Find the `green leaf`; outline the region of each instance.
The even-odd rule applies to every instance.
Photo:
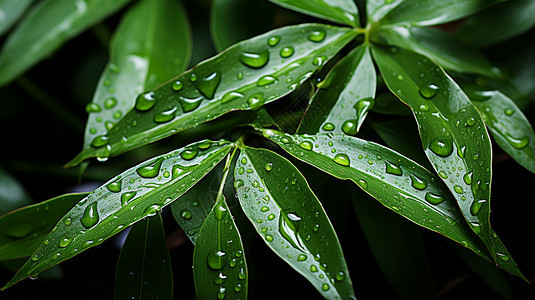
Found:
[[[132,226],[123,245],[118,262],[115,277],[115,299],[172,299],[173,293],[173,276],[172,272],[169,252],[167,246],[161,215],[158,212],[156,215],[141,221]]]
[[[351,180],[386,207],[400,215],[425,228],[443,235],[468,248],[489,260],[485,247],[473,233],[464,221],[463,216],[447,188],[438,177],[411,160],[384,146],[357,138],[343,135],[322,134],[314,135],[290,135],[272,130],[264,130],[263,135],[276,143],[289,154],[337,178],[345,180]]]
[[[389,1],[381,0],[366,0],[367,20],[367,24],[370,25],[376,22],[382,18],[389,12],[405,0],[387,0]]]
[[[31,4],[34,0],[0,0],[0,35],[4,34],[21,16]]]
[[[378,93],[375,99],[374,104],[371,110],[378,113],[391,115],[402,116],[413,116],[409,108],[401,102],[400,102],[398,98],[393,95],[390,91],[385,91],[387,92]]]
[[[217,200],[201,228],[195,245],[194,252],[193,264],[196,292],[198,299],[208,299],[213,298],[222,299],[226,297],[230,299],[247,299],[248,284],[247,265],[240,234],[237,228],[230,210],[223,194],[223,189],[230,167],[230,157],[229,155],[225,169],[225,173],[217,196]]]
[[[188,65],[191,52],[191,39],[186,14],[179,2],[172,0],[142,0],[131,7],[123,17],[111,43],[110,60],[103,72],[100,79],[91,104],[86,107],[89,116],[86,127],[84,141],[84,148],[89,148],[92,140],[97,136],[105,134],[125,114],[134,106],[136,96],[143,91],[155,88],[169,79],[184,71]]]
[[[47,234],[51,231],[55,224],[79,201],[87,195],[86,192],[81,194],[70,194],[64,195],[36,204],[23,207],[0,217],[0,260],[4,260],[30,256],[38,247]]]
[[[495,44],[506,40],[510,38],[521,34],[527,31],[535,25],[535,1],[529,0],[525,1],[504,1],[492,6],[469,18],[462,24],[456,33],[460,38],[473,45],[483,47]]]
[[[266,150],[246,147],[242,150],[234,171],[236,191],[242,208],[258,233],[275,253],[295,270],[306,278],[326,299],[342,299],[355,298],[350,278],[342,250],[336,234],[321,204],[300,172],[289,161],[273,152]]]
[[[354,26],[359,24],[358,10],[356,4],[351,0],[273,0],[269,0],[269,1],[281,6],[304,14],[334,22],[347,25]]]
[[[521,165],[533,173],[535,173],[535,136],[532,125],[523,113],[510,98],[498,91],[492,90],[482,90],[472,87],[466,87],[464,90],[481,113],[486,124],[498,145]]]
[[[23,73],[44,58],[52,53],[68,40],[119,9],[131,0],[124,0],[111,1],[105,0],[88,0],[84,1],[72,0],[44,0],[34,7],[26,16],[14,32],[10,35],[5,44],[0,55],[0,86],[6,84]]]
[[[368,112],[374,104],[375,93],[376,89],[376,75],[375,70],[368,45],[361,45],[356,48],[336,64],[323,81],[318,84],[319,90],[315,93],[299,128],[298,132],[303,133],[314,133],[321,132],[344,133],[351,135],[357,134]]]
[[[23,186],[13,177],[3,169],[0,166],[0,215],[4,214],[10,211],[28,204],[31,203],[30,198]]]
[[[400,48],[385,49],[373,46],[373,54],[388,88],[399,98],[411,108],[418,123],[420,135],[425,152],[430,162],[453,194],[465,218],[474,232],[484,241],[495,260],[501,265],[508,265],[512,263],[508,254],[495,250],[495,240],[491,237],[490,218],[490,193],[492,150],[488,133],[480,114],[453,80],[446,75],[443,70],[428,59],[416,53]],[[507,257],[507,261],[503,261],[502,257]]]
[[[379,22],[382,24],[398,24],[403,23],[420,26],[427,26],[441,24],[460,19],[476,12],[480,10],[492,2],[488,0],[444,0],[440,1],[434,0],[406,0],[400,2],[397,6],[388,12]]]
[[[220,164],[193,187],[180,197],[180,199],[171,203],[170,208],[173,216],[181,228],[194,245],[199,232],[204,222],[215,203],[218,191],[221,172]]]
[[[412,50],[428,57],[444,68],[458,72],[463,72],[479,74],[494,77],[501,75],[499,69],[492,67],[491,63],[476,49],[442,30],[434,28],[428,28],[412,27],[408,25],[401,26],[386,26],[377,31],[380,39],[387,41],[388,44],[398,46]]]
[[[90,157],[104,158],[122,153],[216,118],[232,110],[256,110],[264,104],[281,98],[294,90],[320,68],[319,57],[323,63],[332,57],[355,36],[356,32],[350,29],[318,24],[303,24],[280,28],[246,41],[241,42],[212,58],[202,63],[153,91],[143,93],[137,98],[135,107],[105,135],[97,136],[92,142],[92,147],[82,152],[67,165],[73,166]]]
[[[401,299],[436,299],[434,287],[420,231],[413,225],[391,212],[385,211],[383,207],[363,192],[352,189],[353,203],[357,218],[376,261],[385,277]]]
[[[125,171],[98,188],[72,208],[48,235],[45,240],[26,263],[3,289],[12,285],[30,275],[34,276],[46,269],[101,243],[108,238],[146,217],[154,215],[164,207],[182,195],[209,172],[232,149],[233,144],[223,141],[216,142],[202,141],[151,159]],[[65,222],[66,218],[72,221]]]
[[[271,29],[270,25],[275,16],[275,7],[266,1],[234,0],[215,0],[212,2],[210,28],[213,41],[218,52],[219,52],[242,40],[247,39]]]

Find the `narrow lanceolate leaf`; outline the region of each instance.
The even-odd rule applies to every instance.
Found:
[[[216,142],[202,141],[154,158],[147,161],[126,171],[104,184],[79,202],[56,225],[32,256],[4,288],[8,287],[30,275],[34,276],[46,269],[101,243],[108,238],[146,217],[152,216],[183,194],[208,173],[233,147],[231,143],[223,141]]]
[[[36,204],[23,207],[0,217],[0,260],[5,260],[30,256],[38,247],[44,238],[52,229],[57,222],[79,201],[87,195],[87,192],[82,194],[70,194],[61,196]]]
[[[335,22],[352,26],[358,25],[359,20],[357,6],[353,0],[298,0],[268,0],[283,7],[302,13],[319,18]]]
[[[311,135],[290,135],[272,130],[263,130],[264,136],[275,142],[291,155],[337,178],[354,181],[358,186],[385,206],[398,214],[423,227],[441,234],[466,247],[487,259],[490,259],[484,245],[471,231],[464,221],[463,216],[447,188],[438,177],[411,160],[384,146],[357,138],[340,135],[325,134]]]
[[[292,268],[302,275],[327,299],[355,299],[350,277],[338,238],[321,204],[300,172],[289,161],[277,154],[268,150],[257,149],[245,147],[242,151],[235,168],[235,186],[240,203],[245,213],[267,245],[282,259],[288,263]]]
[[[217,51],[221,51],[240,41],[244,40],[271,29],[271,25],[275,15],[275,6],[266,1],[234,0],[214,0],[212,3],[210,18],[210,26],[212,38]]]
[[[426,155],[441,178],[452,192],[464,216],[473,230],[485,243],[494,258],[499,260],[500,254],[496,252],[491,234],[489,218],[490,214],[490,192],[492,151],[489,137],[485,125],[479,112],[457,85],[444,71],[428,59],[414,52],[394,47],[388,49],[373,47],[373,54],[387,86],[397,97],[411,108],[418,123],[421,139]]]
[[[7,31],[19,18],[26,10],[33,0],[0,0],[0,36]]]
[[[156,215],[141,221],[132,226],[122,247],[115,276],[115,299],[157,299],[168,300],[172,299],[173,293],[173,278],[169,253],[167,245],[161,216],[159,212]]]
[[[455,20],[459,19],[476,12],[480,10],[492,2],[487,0],[444,0],[440,1],[432,0],[404,0],[380,20],[380,24],[394,24],[405,23],[420,26],[427,26],[446,23]]]
[[[381,28],[378,32],[380,38],[388,42],[388,44],[398,46],[412,50],[428,57],[444,68],[459,72],[472,73],[495,77],[499,75],[499,70],[493,67],[489,61],[476,49],[442,30],[434,28],[428,28],[414,27],[407,25],[399,26],[386,26]]]
[[[384,276],[396,292],[400,299],[425,300],[436,299],[434,285],[427,260],[424,246],[419,228],[391,212],[385,211],[383,207],[363,192],[353,188],[352,193],[353,206],[359,223],[374,257]]]
[[[402,2],[406,0],[391,0],[387,1],[381,0],[367,0],[366,3],[367,16],[367,20],[368,26],[376,22]]]
[[[194,245],[199,232],[204,222],[211,210],[217,198],[218,190],[220,182],[221,171],[220,164],[193,187],[181,196],[179,200],[173,202],[170,206],[171,211],[173,216],[181,228]]]
[[[350,135],[356,135],[368,112],[373,106],[376,88],[376,75],[375,70],[368,45],[361,45],[352,51],[333,67],[323,82],[318,84],[319,88],[314,96],[300,125],[298,132],[303,133],[313,133],[321,132],[344,133]]]
[[[67,165],[75,165],[87,158],[94,157],[103,158],[116,155],[208,121],[234,110],[255,110],[270,102],[283,97],[294,90],[307,79],[357,34],[351,29],[318,24],[303,24],[277,29],[249,40],[238,43],[227,50],[187,71],[180,76],[154,90],[139,95],[134,108],[105,135],[96,136],[91,143],[91,148],[85,150]]]
[[[473,45],[485,47],[491,45],[504,41],[510,38],[524,33],[535,25],[535,1],[530,0],[524,1],[505,1],[492,6],[469,18],[462,24],[456,33],[462,39]]]
[[[32,9],[13,33],[8,38],[0,55],[0,86],[9,82],[24,72],[45,57],[51,54],[65,42],[76,35],[122,7],[131,0],[110,1],[106,0],[88,0],[84,1],[72,0],[44,0]]]
[[[535,173],[535,136],[533,128],[529,121],[523,113],[512,100],[502,93],[494,90],[488,91],[483,91],[471,88],[465,88],[464,90],[481,113],[486,124],[498,145],[521,165],[533,173]]]
[[[195,246],[193,264],[196,292],[198,299],[247,299],[248,283],[247,266],[240,234],[237,228],[222,191],[226,180],[226,174],[221,184],[216,203],[210,212],[199,233]],[[227,175],[231,164],[229,159],[226,168]]]
[[[186,16],[179,2],[172,0],[143,0],[130,8],[123,18],[112,40],[110,52],[111,59],[102,74],[92,101],[86,108],[89,115],[84,140],[84,148],[89,148],[92,140],[97,136],[104,134],[134,106],[136,96],[143,91],[155,88],[169,79],[184,71],[188,64],[191,51],[191,38]]]

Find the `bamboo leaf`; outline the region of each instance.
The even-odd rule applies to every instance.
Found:
[[[87,193],[69,194],[60,196],[37,204],[29,205],[13,211],[0,217],[0,260],[5,260],[30,256],[38,247],[47,234],[51,231],[55,224],[79,201],[87,195]]]
[[[276,143],[287,152],[293,156],[337,178],[352,181],[386,207],[415,223],[432,231],[439,233],[452,240],[470,249],[487,260],[492,261],[485,246],[464,221],[463,215],[445,184],[435,175],[411,160],[385,147],[375,143],[352,137],[328,134],[308,135],[289,135],[273,130],[263,130],[263,135]],[[496,261],[500,267],[525,279],[492,228],[490,234],[497,252],[504,256]]]
[[[344,299],[355,298],[349,274],[338,238],[322,206],[299,171],[286,159],[268,150],[245,147],[242,150],[234,171],[236,191],[242,208],[260,236],[264,239],[265,243],[282,259],[303,276],[327,299]]]
[[[58,49],[62,44],[86,29],[119,9],[131,0],[110,1],[104,0],[87,0],[83,1],[73,0],[46,0],[33,7],[14,32],[10,35],[5,44],[0,55],[0,86],[6,84]]]
[[[506,40],[510,38],[521,34],[527,31],[535,25],[535,1],[531,0],[525,1],[502,1],[468,18],[460,27],[456,33],[460,38],[473,45],[483,47],[495,44]]]
[[[194,254],[194,276],[197,296],[200,299],[207,299],[214,298],[221,299],[225,298],[232,299],[247,299],[248,283],[247,265],[240,234],[237,228],[230,210],[223,194],[223,190],[230,168],[231,156],[228,156],[225,170],[219,191],[217,195],[217,200],[210,212],[201,228],[195,245]]]
[[[205,140],[156,157],[127,170],[104,184],[79,202],[56,225],[32,256],[3,289],[9,287],[28,276],[35,276],[44,270],[101,243],[105,240],[144,218],[154,215],[183,194],[208,173],[232,148],[233,144],[224,141],[214,142]]]
[[[362,45],[357,47],[335,65],[322,82],[318,84],[319,88],[313,97],[300,126],[298,132],[301,133],[314,133],[321,132],[344,133],[350,135],[356,135],[374,102],[376,87],[376,75],[375,70],[368,45]]]
[[[188,65],[191,52],[191,40],[189,27],[184,10],[178,1],[171,0],[142,0],[131,7],[123,17],[111,43],[110,60],[101,76],[91,103],[87,105],[86,109],[89,115],[85,131],[84,148],[89,148],[92,140],[97,136],[103,135],[134,106],[136,96],[146,90],[153,89],[167,80],[184,71]]]
[[[4,34],[23,14],[33,1],[34,0],[0,0],[0,35]]]
[[[426,56],[445,68],[456,72],[473,73],[487,76],[496,77],[501,74],[499,70],[491,65],[491,64],[478,50],[440,29],[430,28],[413,27],[406,25],[400,26],[390,26],[382,27],[378,32],[380,38],[388,42],[388,44],[406,48]]]
[[[267,31],[271,29],[270,25],[275,16],[275,6],[266,1],[232,0],[213,0],[210,17],[210,24],[211,34],[217,51],[220,52],[236,43]]]
[[[92,147],[81,152],[68,166],[73,166],[90,157],[104,158],[122,153],[216,118],[232,110],[256,110],[264,104],[276,100],[293,91],[321,67],[320,61],[323,63],[332,57],[357,34],[353,30],[318,24],[304,24],[277,29],[249,40],[238,43],[227,50],[187,71],[180,76],[154,90],[138,95],[135,107],[105,135],[97,136],[91,143]]]
[[[427,26],[441,24],[460,19],[476,12],[480,10],[493,1],[485,0],[444,0],[440,1],[432,0],[406,0],[401,2],[397,6],[389,11],[379,22],[382,24],[398,24],[403,23],[420,26]]]
[[[464,90],[481,113],[486,124],[498,145],[521,165],[533,173],[535,173],[535,134],[532,126],[529,121],[523,113],[510,98],[498,91],[494,90],[482,90],[472,87],[466,87]]]
[[[488,248],[495,261],[503,267],[511,267],[517,275],[522,276],[508,253],[504,253],[505,247],[498,249],[492,234],[489,220],[490,212],[490,191],[492,154],[490,140],[480,113],[451,78],[446,75],[443,70],[425,57],[413,52],[399,48],[386,49],[373,46],[373,54],[386,84],[391,91],[412,109],[419,126],[420,135],[425,152],[434,169],[453,194],[465,218],[474,232],[481,238]]]
[[[357,7],[353,0],[269,0],[269,1],[286,8],[305,14],[315,17],[338,23],[353,26],[358,25],[359,20]]]
[[[167,245],[161,216],[158,212],[156,215],[141,221],[132,226],[123,245],[119,259],[115,276],[115,299],[172,299],[173,293],[173,278],[169,253]]]

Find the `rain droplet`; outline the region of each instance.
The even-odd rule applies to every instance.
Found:
[[[223,205],[219,204],[220,205],[216,205],[218,206],[214,208],[214,217],[218,220],[222,220],[223,216],[225,215],[227,210]]]
[[[216,270],[221,270],[226,265],[227,261],[227,257],[225,252],[215,249],[211,251],[210,251],[208,255],[207,256],[207,264],[211,269]]]
[[[426,99],[430,99],[434,97],[438,94],[439,90],[439,87],[436,85],[432,83],[431,83],[422,87],[419,91],[420,95],[424,98]]]
[[[191,160],[195,158],[198,155],[199,151],[198,149],[193,148],[191,149],[186,149],[180,153],[180,156],[185,160]]]
[[[97,207],[97,203],[96,201],[91,204],[87,206],[85,210],[81,219],[80,220],[83,226],[88,229],[96,225],[99,221],[99,217]]]
[[[186,220],[190,220],[192,218],[192,214],[190,210],[185,209],[181,211],[180,214],[181,217]]]
[[[269,172],[272,170],[273,166],[274,165],[270,162],[269,162],[265,165],[265,169],[268,173]]]
[[[445,199],[444,197],[428,192],[425,195],[425,199],[430,203],[434,205],[436,205],[442,203]]]
[[[505,110],[504,108],[504,112],[506,116],[512,116],[515,112],[514,110],[510,108],[506,108]]]
[[[310,271],[314,273],[318,271],[317,267],[315,265],[311,265],[310,267]]]
[[[361,188],[366,189],[368,188],[368,185],[366,181],[362,179],[361,179],[357,181],[357,183]]]
[[[510,257],[505,254],[497,252],[496,253],[497,257],[504,261],[509,261],[510,259]]]
[[[161,165],[164,160],[164,158],[162,157],[137,169],[136,171],[139,176],[146,178],[155,178],[159,173],[161,166]]]
[[[332,131],[336,128],[335,127],[333,123],[328,122],[326,123],[322,126],[322,128],[323,130],[328,131]]]
[[[104,146],[108,144],[109,137],[108,139],[108,137],[104,135],[101,135],[94,138],[91,143],[91,146],[95,148],[99,148]]]
[[[183,87],[183,83],[180,81],[179,80],[175,81],[172,85],[172,90],[177,92],[181,90]]]
[[[272,46],[276,46],[279,42],[281,38],[280,36],[273,36],[269,38],[268,38],[267,42],[269,46],[274,47]]]
[[[243,94],[233,91],[231,92],[227,92],[229,93],[224,94],[221,100],[222,103],[226,103],[239,99],[243,98],[244,96]]]
[[[248,103],[251,110],[255,110],[263,106],[264,102],[264,99],[262,94],[261,94],[258,93],[253,95],[248,98]]]
[[[327,283],[323,283],[322,285],[322,289],[323,291],[327,291],[331,288],[330,287]]]
[[[453,142],[451,137],[447,136],[446,138],[437,138],[432,141],[429,145],[429,149],[434,153],[439,156],[446,157],[450,155],[452,153],[453,149]]]
[[[60,248],[64,248],[66,247],[72,242],[73,238],[64,238],[60,240],[58,244]]]
[[[326,35],[325,31],[321,30],[317,30],[310,32],[310,33],[308,37],[309,40],[315,42],[321,42],[325,39]]]
[[[154,97],[154,93],[152,92],[147,92],[140,94],[136,99],[135,108],[139,111],[147,111],[154,107],[156,101]]]
[[[508,142],[514,147],[518,149],[522,149],[526,147],[529,144],[530,140],[528,136],[524,136],[520,138],[516,138],[509,135],[510,134],[505,134],[505,136]]]
[[[273,241],[273,237],[271,235],[267,234],[265,236],[266,241],[271,242]]]
[[[389,174],[400,176],[403,174],[402,169],[398,166],[386,160],[385,159],[386,171]]]
[[[189,98],[182,96],[178,96],[178,101],[182,108],[185,113],[190,112],[196,109],[201,105],[202,101],[204,98],[202,96],[195,98]]]
[[[342,281],[344,280],[346,275],[345,274],[343,271],[338,272],[335,276],[335,279],[338,281]]]
[[[178,107],[174,107],[170,109],[169,110],[157,113],[154,117],[154,122],[159,123],[165,123],[170,121],[174,119],[177,108]]]
[[[236,283],[235,289],[234,287],[235,292],[240,292],[242,290],[242,286],[239,282],[237,285]]]
[[[481,209],[481,208],[486,201],[485,199],[482,199],[478,200],[474,200],[471,205],[470,208],[470,212],[473,216],[477,216],[479,213]]]
[[[244,185],[244,184],[243,180],[239,179],[235,181],[234,185],[236,189]]]
[[[342,131],[348,135],[355,135],[358,133],[357,126],[357,121],[356,119],[352,119],[350,120],[346,120],[342,125]]]
[[[86,109],[85,107],[87,113],[93,113],[100,112],[101,110],[101,106],[96,103],[90,103],[86,105]]]
[[[297,259],[299,261],[305,261],[307,258],[307,256],[303,254],[300,254]]]
[[[268,50],[264,50],[262,51],[257,53],[247,52],[242,53],[239,57],[239,60],[245,65],[252,68],[261,68],[265,66],[268,62],[269,58],[269,52]]]
[[[313,144],[309,141],[303,141],[299,143],[299,145],[301,148],[309,151],[312,150],[313,146]]]
[[[411,184],[413,188],[420,190],[424,190],[427,186],[427,182],[416,176],[412,174],[410,176],[411,180]]]
[[[277,82],[277,78],[276,78],[272,76],[266,75],[267,76],[263,76],[257,81],[257,85],[260,86],[264,86]]]
[[[476,119],[473,117],[471,117],[467,119],[467,124],[468,126],[472,126],[476,123]]]
[[[280,51],[280,53],[279,53],[282,58],[286,58],[292,56],[294,53],[294,48],[292,47],[283,47]]]
[[[114,192],[116,193],[121,191],[121,185],[122,181],[123,180],[119,179],[106,185],[106,187],[109,191]]]
[[[454,186],[454,191],[459,194],[460,194],[464,193],[463,188],[461,186],[457,185]]]
[[[197,86],[197,90],[205,97],[209,99],[213,99],[215,95],[216,90],[221,80],[221,75],[219,72],[215,72],[200,80]]]
[[[195,73],[191,73],[190,76],[189,80],[191,81],[189,82],[196,82],[197,80],[197,75]]]
[[[466,173],[463,177],[464,182],[468,185],[470,185],[472,182],[473,172],[468,172],[470,173]]]
[[[350,165],[350,161],[349,157],[345,154],[337,154],[333,159],[334,162],[340,165],[344,166],[348,166]]]
[[[117,103],[117,99],[113,97],[110,97],[106,99],[104,103],[104,107],[107,109],[110,109],[116,106]]]
[[[122,194],[121,197],[121,205],[123,206],[127,205],[130,201],[131,200],[136,196],[137,192],[133,191],[135,192],[127,192]]]

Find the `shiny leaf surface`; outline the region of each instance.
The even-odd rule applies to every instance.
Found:
[[[162,220],[160,213],[141,221],[132,226],[122,247],[115,275],[115,299],[157,299],[168,300],[172,299],[173,293],[173,278],[170,257],[166,241]]]
[[[321,204],[300,172],[289,161],[277,154],[268,150],[245,147],[242,150],[234,171],[236,191],[242,208],[258,233],[269,247],[283,260],[304,277],[327,299],[350,299],[355,297],[342,250],[336,234]]]
[[[402,2],[405,0],[391,0],[387,1],[383,0],[367,0],[366,3],[367,17],[367,21],[368,25],[372,24],[376,22],[382,18],[389,12]]]
[[[69,194],[60,196],[37,204],[29,205],[13,211],[0,217],[0,260],[5,260],[29,256],[37,249],[44,238],[52,229],[57,222],[79,201],[87,195],[87,192],[82,194]]]
[[[9,82],[24,72],[45,57],[51,54],[65,42],[76,35],[119,9],[131,0],[124,0],[111,1],[103,0],[46,0],[41,2],[28,13],[17,28],[8,38],[0,54],[0,86]]]
[[[97,136],[104,134],[134,106],[136,96],[143,91],[155,88],[169,79],[184,71],[188,64],[191,51],[191,40],[189,28],[184,10],[178,2],[173,0],[143,0],[132,6],[124,16],[117,30],[111,43],[110,55],[111,59],[101,76],[91,104],[86,107],[89,116],[85,131],[84,148],[89,148],[92,140]]]
[[[268,0],[283,7],[294,10],[301,13],[338,23],[353,26],[359,22],[357,6],[352,0]]]
[[[517,270],[509,255],[500,251],[507,251],[503,248],[497,249],[496,240],[491,237],[492,232],[489,221],[490,211],[490,191],[492,154],[490,140],[480,113],[452,79],[445,74],[443,70],[423,56],[401,48],[392,48],[388,49],[373,47],[373,54],[388,88],[399,98],[411,108],[418,123],[420,135],[425,152],[437,173],[453,194],[465,218],[474,232],[484,241],[497,263]],[[507,261],[501,259],[502,255],[508,257]]]
[[[97,136],[91,143],[92,147],[85,150],[67,165],[75,165],[90,157],[107,158],[157,140],[216,118],[233,110],[254,110],[293,91],[321,67],[317,57],[321,57],[323,63],[334,55],[355,36],[356,32],[349,29],[317,24],[304,24],[300,25],[284,27],[239,43],[209,60],[203,62],[155,90],[144,93],[138,96],[135,107],[105,135]]]
[[[0,35],[6,32],[19,18],[26,10],[31,4],[34,0],[0,0]]]
[[[65,215],[62,221],[58,222],[32,256],[8,284],[4,288],[8,287],[30,275],[34,277],[40,272],[76,255],[92,247],[100,244],[105,240],[144,218],[152,216],[183,194],[208,173],[231,149],[234,145],[223,141],[216,142],[202,141],[151,159],[127,170],[109,181],[84,198]]]
[[[0,214],[2,215],[10,211],[23,206],[31,203],[30,198],[23,186],[10,174],[0,167]]]
[[[344,133],[350,135],[356,135],[365,119],[368,112],[374,104],[375,93],[376,89],[376,74],[368,45],[362,45],[357,47],[335,65],[324,80],[318,84],[319,89],[313,97],[300,126],[298,132],[301,133],[316,133],[321,132]]]
[[[394,24],[405,23],[420,26],[427,26],[445,23],[459,19],[479,11],[491,2],[487,0],[443,0],[439,1],[433,0],[406,0],[401,2],[396,7],[389,11],[379,22],[383,24]]]
[[[378,31],[381,39],[386,40],[389,44],[409,49],[426,56],[445,68],[458,72],[463,72],[479,74],[494,77],[500,75],[500,71],[496,68],[493,68],[491,64],[478,50],[456,38],[439,29],[433,28],[428,28],[412,27],[407,25],[403,26],[390,26],[382,28]]]
[[[482,114],[485,123],[489,129],[498,145],[521,165],[533,173],[535,173],[535,135],[532,125],[523,113],[510,98],[498,91],[494,90],[482,90],[468,87],[464,89],[474,104]]]

